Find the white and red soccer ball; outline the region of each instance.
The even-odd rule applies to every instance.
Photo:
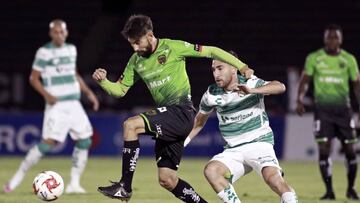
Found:
[[[42,200],[47,201],[51,201],[55,200],[61,196],[64,190],[64,182],[61,176],[57,173],[53,171],[43,171],[36,176],[33,182],[33,186],[34,192],[37,196],[39,198]]]

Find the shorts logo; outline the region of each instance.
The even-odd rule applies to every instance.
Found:
[[[202,46],[197,44],[195,44],[194,49],[196,51],[201,52],[202,50]]]
[[[163,65],[164,63],[165,65],[165,63],[167,60],[166,56],[162,54],[163,55],[158,56],[158,59],[157,57],[159,64]]]

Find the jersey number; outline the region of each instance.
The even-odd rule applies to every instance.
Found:
[[[161,108],[157,108],[160,113],[162,113],[167,111],[167,108],[165,107],[159,107]]]

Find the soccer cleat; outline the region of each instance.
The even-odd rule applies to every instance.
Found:
[[[9,183],[8,183],[4,185],[3,188],[4,193],[9,193],[13,191],[10,187]]]
[[[347,198],[351,200],[359,200],[359,197],[356,192],[353,188],[349,189],[348,188],[346,195]]]
[[[112,185],[104,187],[98,187],[98,191],[105,195],[106,196],[114,199],[118,199],[122,201],[129,201],[132,195],[132,192],[127,192],[124,187],[124,184],[126,183],[120,182],[115,182],[109,181],[113,184]]]
[[[336,199],[335,196],[334,192],[327,192],[319,199],[322,200],[335,200]]]
[[[68,185],[67,186],[65,192],[65,193],[70,194],[85,194],[86,192],[86,190],[80,186],[81,185],[75,186],[70,184]]]

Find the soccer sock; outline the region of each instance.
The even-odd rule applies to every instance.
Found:
[[[332,169],[331,171],[332,164],[331,160],[328,155],[320,155],[320,160],[319,162],[320,170],[322,177],[323,180],[326,186],[326,191],[329,192],[333,192],[332,183]]]
[[[78,147],[74,147],[73,153],[72,156],[72,161],[71,176],[71,180],[70,184],[74,186],[80,186],[80,178],[86,166],[88,158],[88,149],[79,149]]]
[[[8,184],[9,188],[12,190],[16,188],[22,181],[25,176],[26,172],[34,165],[39,161],[43,154],[40,151],[38,145],[35,145],[29,150],[25,158],[20,165],[19,169],[17,171],[13,177],[11,179]]]
[[[139,140],[135,140],[133,141],[124,141],[124,147],[122,153],[123,157],[122,158],[122,176],[121,181],[125,183],[124,187],[126,191],[130,192],[132,191],[132,187],[131,186],[134,173],[136,168],[137,160],[139,156],[140,146]]]
[[[298,203],[298,200],[296,194],[293,192],[286,192],[282,194],[281,197],[281,203]]]
[[[229,184],[229,186],[223,190],[218,193],[217,196],[225,203],[241,203],[241,202],[236,193],[232,185],[233,184]]]
[[[356,155],[354,154],[346,154],[346,161],[347,171],[348,185],[348,189],[352,189],[354,187],[354,183],[356,178],[357,170],[357,166]]]
[[[176,197],[184,202],[189,203],[207,203],[201,196],[196,193],[193,187],[186,182],[182,180],[181,181],[180,177],[178,183],[175,188],[171,191],[174,195]]]

